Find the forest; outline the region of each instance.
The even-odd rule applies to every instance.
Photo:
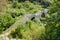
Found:
[[[60,40],[60,0],[0,0],[0,40],[15,40],[13,39],[18,40]]]

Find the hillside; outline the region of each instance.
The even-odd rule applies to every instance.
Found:
[[[8,39],[13,39],[13,38],[17,39],[28,40],[60,40],[60,35],[59,37],[60,33],[60,30],[59,32],[60,28],[60,1],[58,0],[0,0],[0,38],[1,40],[5,40],[6,37],[8,37]]]

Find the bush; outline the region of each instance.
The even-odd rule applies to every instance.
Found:
[[[16,35],[20,38],[22,38],[24,40],[43,40],[45,35],[45,30],[44,26],[41,26],[33,22],[27,22],[27,24],[23,24],[19,25],[19,27],[14,31],[16,32],[12,32],[11,35],[14,37],[16,37]]]
[[[5,29],[9,28],[9,26],[13,24],[15,22],[14,18],[10,17],[12,16],[6,13],[4,15],[0,15],[0,33],[2,33],[2,31],[7,30]]]
[[[51,5],[53,6],[50,6],[49,12],[48,12],[50,17],[47,17],[45,21],[46,23],[46,27],[45,25],[46,29],[46,40],[60,40],[60,35],[59,37],[60,33],[60,30],[59,32],[60,28],[60,14],[59,10],[60,12],[59,8],[60,10],[59,4],[60,0],[59,2],[55,2],[55,3]],[[52,9],[53,9],[53,10],[52,11]],[[43,19],[43,21],[44,21],[44,20]]]
[[[17,1],[15,2],[11,3],[13,4],[8,4],[7,11],[9,13],[13,16],[13,18],[20,16],[23,16],[25,14],[29,14],[27,13],[31,14],[35,13],[40,10],[42,10],[41,6],[33,4],[33,3],[27,1],[23,3],[18,3]]]
[[[59,25],[60,27],[60,20],[59,22],[60,18],[58,14],[54,14],[56,15],[50,16],[52,17],[48,19],[50,20],[47,19],[48,21],[46,25],[46,37],[47,39],[45,40],[60,40],[59,36],[60,38],[60,36],[57,35],[60,35],[59,27],[60,29]]]

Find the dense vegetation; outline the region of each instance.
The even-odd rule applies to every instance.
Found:
[[[60,0],[52,0],[54,1],[48,0],[43,1],[41,0],[36,0],[38,1],[34,0],[28,0],[30,1],[22,0],[8,0],[7,3],[6,7],[6,11],[1,13],[4,13],[6,13],[2,15],[0,14],[0,34],[7,29],[13,24],[15,23],[15,20],[16,22],[19,18],[21,15],[21,17],[26,14],[33,14],[37,12],[46,8],[48,8],[49,9],[48,14],[49,16],[48,17],[44,17],[43,19],[43,16],[40,20],[40,22],[36,22],[29,20],[29,22],[28,20],[26,24],[22,24],[18,25],[17,29],[14,29],[16,30],[12,32],[9,36],[10,38],[10,36],[14,38],[18,37],[19,38],[26,40],[60,40]],[[1,12],[1,5],[0,7],[0,12]]]

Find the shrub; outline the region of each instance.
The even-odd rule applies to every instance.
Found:
[[[23,39],[24,40],[43,40],[45,35],[45,30],[44,26],[41,26],[33,22],[27,22],[27,24],[23,24],[19,25],[19,27],[14,31],[16,32],[12,32],[11,36],[12,34],[13,38],[15,34],[15,38],[17,34],[18,36],[18,37]]]
[[[13,4],[8,4],[7,11],[9,13],[13,16],[13,18],[20,16],[23,16],[25,14],[29,14],[27,13],[31,14],[35,13],[39,10],[42,10],[41,6],[33,4],[33,3],[27,1],[23,3],[18,3],[17,1],[15,2],[11,3]]]
[[[10,15],[6,13],[4,15],[0,15],[0,33],[2,33],[2,31],[7,30],[5,29],[9,28],[9,26],[13,24],[15,21],[11,16],[12,15]]]

